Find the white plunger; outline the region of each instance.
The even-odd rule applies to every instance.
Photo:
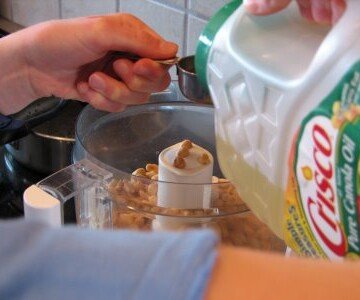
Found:
[[[158,192],[157,204],[161,207],[184,209],[196,209],[209,208],[211,204],[211,186],[213,171],[213,165],[214,159],[210,152],[199,146],[188,141],[184,141],[163,150],[159,155]],[[170,229],[174,228],[189,222],[192,218],[163,217],[157,217],[158,223],[153,226],[163,229],[171,227]]]

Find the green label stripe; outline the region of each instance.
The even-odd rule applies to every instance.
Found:
[[[359,140],[360,126],[359,117],[355,123],[346,123],[342,129],[338,136],[338,141],[336,158],[336,173],[337,193],[341,214],[342,223],[347,237],[348,247],[348,252],[360,253],[360,237],[359,212],[358,201],[359,197],[357,184],[359,180],[358,168],[360,147]]]

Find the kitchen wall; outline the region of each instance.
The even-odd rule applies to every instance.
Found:
[[[167,39],[177,42],[180,46],[180,55],[193,54],[195,51],[197,39],[208,19],[212,15],[230,0],[0,0],[0,15],[22,25],[27,26],[46,20],[61,18],[70,18],[80,16],[98,14],[103,14],[117,12],[125,12],[134,14],[143,20]]]

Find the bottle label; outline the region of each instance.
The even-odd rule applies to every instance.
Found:
[[[360,254],[360,165],[359,161],[360,147],[360,61],[349,70],[334,89],[303,121],[299,130],[294,139],[289,159],[289,177],[286,195],[286,206],[284,225],[286,242],[294,251],[303,256],[323,257],[335,260],[340,260],[346,258],[357,258]]]

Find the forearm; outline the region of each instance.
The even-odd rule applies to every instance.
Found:
[[[359,283],[360,273],[360,266],[359,262],[336,263],[320,260],[292,258],[284,258],[283,256],[235,248],[225,247],[220,247],[218,257],[213,270],[207,290],[205,298],[209,300],[216,299],[359,299],[360,293],[360,287]]]
[[[17,112],[29,104],[29,103],[38,98],[32,87],[31,82],[30,70],[28,66],[24,52],[26,51],[25,42],[27,38],[26,36],[26,32],[21,31],[0,39],[0,113],[7,115]]]

